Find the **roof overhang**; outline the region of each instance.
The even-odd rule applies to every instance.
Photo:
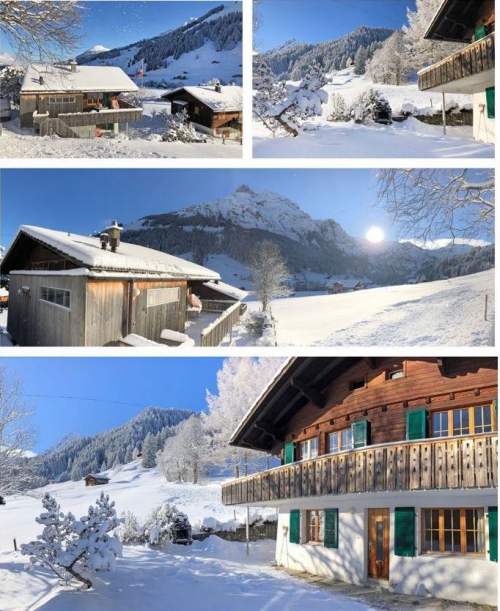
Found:
[[[296,413],[309,402],[313,402],[318,408],[322,410],[322,392],[340,375],[364,357],[296,357],[289,359],[255,402],[231,437],[230,445],[270,452],[277,452],[284,440],[284,424]]]
[[[474,27],[480,4],[477,0],[444,0],[434,16],[425,33],[423,38],[441,41],[458,42],[469,43],[474,32]]]

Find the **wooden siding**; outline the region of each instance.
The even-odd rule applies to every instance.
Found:
[[[142,109],[135,109],[103,110],[96,112],[62,113],[58,114],[58,118],[65,122],[70,127],[81,127],[99,125],[107,125],[111,123],[132,122],[137,122],[142,120]]]
[[[328,433],[348,428],[356,421],[367,419],[371,422],[371,444],[403,441],[406,435],[406,414],[409,409],[425,408],[430,411],[490,403],[497,395],[497,360],[493,358],[465,358],[447,359],[448,372],[444,377],[441,373],[435,359],[413,359],[391,358],[378,359],[376,368],[372,369],[366,359],[361,360],[336,379],[323,394],[326,400],[325,407],[321,409],[309,402],[284,424],[284,441],[299,441],[314,437],[319,437],[319,454],[326,453],[326,437]],[[387,378],[389,372],[404,369],[405,377],[391,380]],[[365,387],[350,391],[351,381],[365,380]]]
[[[75,276],[30,275],[28,271],[26,274],[10,274],[10,292],[8,330],[14,340],[21,345],[32,346],[84,346],[85,298],[85,277]],[[46,286],[65,289],[71,291],[71,306],[70,310],[39,300],[40,286]],[[29,302],[23,310],[23,302],[27,298]],[[22,287],[29,288],[29,298],[26,291]]]
[[[49,118],[57,118],[61,113],[78,112],[83,112],[83,93],[78,93],[68,92],[63,94],[51,94],[37,95],[37,110],[39,114],[49,113]],[[71,103],[63,103],[61,99],[70,97],[75,98],[75,102]],[[58,103],[49,103],[50,98],[58,100]]]
[[[295,463],[237,480],[222,486],[222,500],[225,505],[234,505],[248,503],[262,503],[317,496],[394,491],[438,490],[453,489],[498,488],[498,438],[496,434],[455,438],[427,440],[378,446],[345,453],[318,457],[317,459]]]
[[[33,127],[33,114],[37,107],[37,96],[34,94],[20,94],[20,126],[23,128],[29,128]]]
[[[420,90],[426,90],[435,88],[464,78],[471,77],[490,70],[494,70],[495,64],[495,33],[489,35],[473,43],[464,49],[423,70],[418,73],[418,85]]]
[[[201,102],[187,91],[181,91],[169,98],[172,104],[172,114],[175,114],[185,108],[190,119],[192,121],[208,128],[214,129],[232,120],[242,120],[242,112],[215,112],[209,107]],[[188,106],[179,106],[174,103],[174,99],[188,102]],[[194,112],[197,107],[199,112]]]
[[[135,324],[132,332],[151,340],[158,342],[160,338],[161,330],[168,329],[184,333],[186,320],[187,281],[183,280],[170,281],[160,281],[136,282],[135,286],[140,292],[139,296],[135,299],[135,309],[134,316]],[[167,288],[168,287],[179,287],[179,301],[147,308],[147,289]]]

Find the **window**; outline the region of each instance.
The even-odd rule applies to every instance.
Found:
[[[307,530],[306,535],[306,542],[311,543],[324,543],[325,521],[325,512],[322,510],[311,510],[306,512],[306,526]]]
[[[50,97],[49,100],[49,104],[70,104],[68,103],[74,104],[76,100],[77,99],[73,96],[67,96],[63,97]]]
[[[387,379],[390,380],[404,378],[404,370],[402,369],[398,369],[400,370],[395,370],[387,373]]]
[[[365,380],[364,379],[360,380],[350,381],[349,386],[350,391],[365,387]]]
[[[331,454],[353,449],[353,440],[352,429],[350,428],[345,430],[329,433],[327,437],[327,441],[328,453]]]
[[[40,289],[40,300],[65,308],[70,309],[70,291],[68,290],[58,288],[46,287],[42,286]]]
[[[484,553],[484,529],[483,510],[474,508],[436,508],[436,509],[423,509],[422,552],[459,553],[463,554],[470,553]]]
[[[194,106],[194,114],[196,115],[200,114],[200,107],[198,106]]]
[[[318,438],[313,438],[300,443],[300,460],[306,460],[318,457]]]
[[[489,433],[496,430],[494,419],[494,412],[491,405],[482,405],[482,406],[459,408],[442,412],[436,412],[432,414],[432,437],[458,436],[463,435]]]
[[[177,287],[173,288],[147,289],[147,308],[172,303],[178,302],[180,298],[180,289]]]

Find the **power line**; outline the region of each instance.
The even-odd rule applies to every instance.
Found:
[[[37,398],[60,399],[68,400],[85,401],[92,402],[105,403],[110,404],[110,403],[129,406],[140,407],[145,407],[145,404],[141,404],[125,402],[104,399],[85,397],[63,396],[57,395],[31,394],[23,394],[24,397]]]

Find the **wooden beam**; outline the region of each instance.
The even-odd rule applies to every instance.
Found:
[[[447,360],[444,358],[438,358],[436,359],[438,367],[438,368],[442,376],[447,376]]]
[[[377,365],[377,358],[375,357],[365,357],[365,360],[368,365],[372,370],[376,369]]]
[[[318,408],[324,408],[326,403],[324,396],[320,392],[304,383],[294,377],[292,377],[290,381],[290,385],[298,390]]]

